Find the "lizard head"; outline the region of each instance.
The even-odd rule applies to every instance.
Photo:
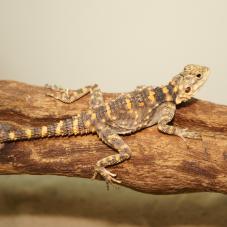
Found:
[[[181,73],[174,77],[171,83],[175,87],[176,91],[176,101],[175,99],[176,104],[178,104],[182,102],[184,102],[192,98],[192,97],[206,81],[208,77],[209,71],[209,67],[191,64],[186,66],[185,66],[183,71]]]

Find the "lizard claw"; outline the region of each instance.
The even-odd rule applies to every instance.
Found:
[[[105,167],[96,167],[95,170],[95,172],[92,178],[93,179],[95,179],[97,175],[98,174],[99,174],[103,177],[106,182],[107,186],[107,190],[109,190],[109,184],[113,185],[113,183],[121,184],[120,183],[122,182],[119,180],[115,179],[115,178],[117,175],[113,173],[112,173],[104,168]]]

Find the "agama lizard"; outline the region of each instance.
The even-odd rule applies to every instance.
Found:
[[[105,103],[101,91],[97,85],[89,86],[75,91],[49,87],[49,92],[47,95],[66,103],[72,103],[88,93],[91,93],[90,104],[90,108],[70,118],[61,120],[57,123],[43,126],[24,129],[18,129],[14,131],[4,130],[0,131],[0,143],[4,143],[29,139],[33,139],[58,136],[67,136],[91,133],[97,133],[101,140],[119,153],[108,156],[100,160],[96,164],[93,179],[98,173],[103,177],[107,184],[115,182],[122,183],[116,179],[116,174],[112,173],[105,168],[120,163],[130,158],[131,154],[131,149],[123,140],[119,135],[130,134],[147,127],[157,124],[158,129],[164,133],[178,136],[185,140],[185,138],[198,139],[202,138],[200,134],[186,129],[167,124],[173,119],[177,105],[190,99],[206,81],[208,77],[209,71],[208,67],[190,64],[184,67],[183,71],[177,75],[165,86],[153,88],[152,86],[141,86],[131,92],[119,95],[117,98]]]

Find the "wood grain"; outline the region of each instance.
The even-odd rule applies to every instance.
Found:
[[[141,131],[129,136],[124,136],[124,140],[129,144],[132,150],[132,158],[128,161],[116,166],[110,167],[111,171],[118,174],[117,179],[121,180],[123,185],[132,189],[147,193],[164,194],[205,191],[209,191],[227,193],[227,106],[219,105],[204,101],[193,99],[192,101],[180,106],[177,111],[173,124],[183,127],[187,127],[193,130],[201,132],[203,136],[203,140],[187,140],[187,144],[183,142],[180,138],[163,134],[158,131],[156,126]],[[114,153],[114,151],[100,141],[96,135],[86,135],[86,136],[50,138],[19,142],[9,143],[4,146],[0,151],[0,174],[46,174],[91,178],[94,168],[95,163],[100,159],[106,156]],[[44,125],[51,122],[55,122],[62,118],[66,118],[75,114],[88,107],[88,103],[89,95],[72,104],[65,104],[46,96],[46,92],[45,88],[12,81],[0,81],[0,119],[1,123],[9,123],[13,125],[12,127],[27,127]],[[112,94],[104,94],[107,101],[115,96]]]

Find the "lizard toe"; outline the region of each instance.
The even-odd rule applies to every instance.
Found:
[[[121,181],[114,178],[118,175],[113,173],[112,173],[104,168],[105,167],[101,167],[97,166],[95,169],[95,172],[92,178],[93,179],[95,179],[98,173],[99,174],[100,174],[105,181],[107,185],[107,189],[109,190],[109,185],[111,184],[112,186],[114,182],[115,183],[120,184],[121,182]]]

